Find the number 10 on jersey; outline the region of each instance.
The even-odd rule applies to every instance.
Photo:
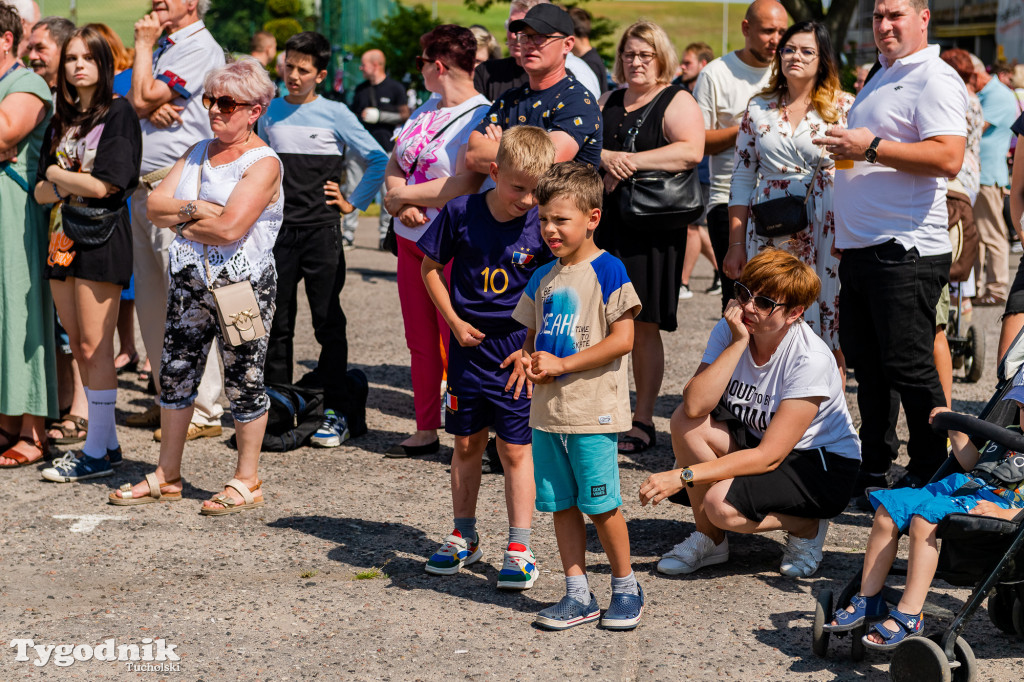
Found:
[[[508,287],[509,281],[507,272],[501,268],[495,268],[492,272],[491,268],[485,268],[482,272],[484,283],[484,292],[487,293],[489,291],[498,294],[504,293]],[[499,274],[501,279],[500,286],[497,281]]]

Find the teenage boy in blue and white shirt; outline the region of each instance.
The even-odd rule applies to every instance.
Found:
[[[315,335],[322,348],[314,376],[324,390],[325,420],[310,441],[314,447],[336,447],[350,436],[344,414],[350,397],[346,388],[347,356],[346,320],[338,299],[344,284],[346,271],[339,216],[368,206],[381,184],[389,157],[344,104],[316,96],[316,86],[324,80],[331,49],[329,41],[319,33],[305,32],[291,37],[286,44],[284,76],[289,95],[273,100],[259,123],[259,134],[278,154],[284,166],[283,186],[285,195],[284,220],[274,250],[278,276],[277,305],[270,336],[265,372],[267,383],[291,383],[298,282],[304,279]],[[364,159],[367,169],[360,183],[346,200],[338,189],[346,146]]]
[[[541,238],[534,189],[555,158],[555,147],[546,132],[534,126],[519,126],[503,135],[490,175],[496,186],[486,193],[458,197],[448,202],[417,244],[425,256],[421,270],[427,290],[452,331],[448,367],[445,430],[456,436],[451,472],[454,530],[428,561],[424,570],[434,575],[451,575],[482,557],[475,515],[481,477],[482,457],[491,427],[495,429],[498,454],[504,468],[509,537],[496,586],[501,589],[529,589],[539,573],[530,541],[535,490],[531,450],[529,387],[520,358],[527,330],[511,316],[533,272],[553,258]],[[443,268],[452,261],[450,285],[445,284]]]

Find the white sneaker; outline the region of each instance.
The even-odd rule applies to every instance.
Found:
[[[689,287],[689,286],[685,284],[681,284],[678,298],[681,300],[687,300],[693,298],[693,293]]]
[[[808,540],[789,535],[780,566],[780,574],[791,577],[809,577],[817,571],[823,556],[823,547],[829,525],[828,519],[820,519],[817,536]]]
[[[703,567],[724,563],[728,560],[729,551],[727,536],[720,544],[716,545],[711,538],[699,531],[695,531],[684,540],[663,556],[657,565],[657,571],[667,575],[690,574]]]

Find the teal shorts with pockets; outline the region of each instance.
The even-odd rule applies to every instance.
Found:
[[[533,454],[536,489],[536,510],[547,512],[558,512],[574,507],[589,515],[601,514],[613,510],[622,505],[618,467],[617,434],[572,434],[554,433],[533,429]]]

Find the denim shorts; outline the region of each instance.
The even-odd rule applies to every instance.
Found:
[[[618,467],[617,434],[562,434],[533,429],[533,454],[536,489],[536,510],[547,512],[556,512],[576,507],[585,514],[594,515],[611,511],[622,505]]]
[[[983,500],[991,501],[1003,509],[1010,509],[1010,503],[987,488],[982,488],[965,495],[953,496],[953,493],[970,480],[968,475],[957,473],[918,489],[904,488],[879,490],[870,493],[869,498],[874,508],[883,506],[892,518],[901,532],[907,532],[913,516],[919,516],[930,523],[936,523],[953,513],[966,513]]]

